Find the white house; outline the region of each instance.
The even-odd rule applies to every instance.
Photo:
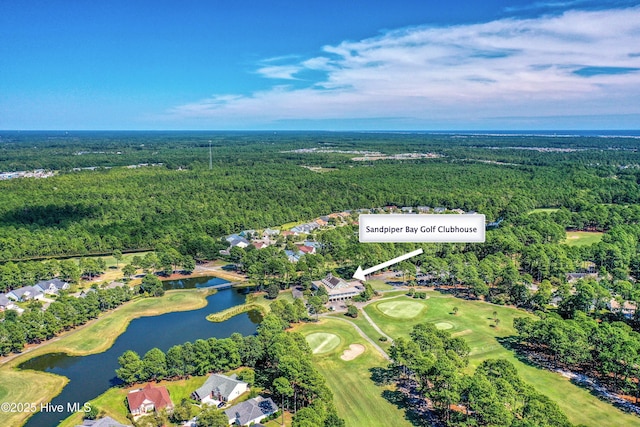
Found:
[[[199,400],[203,403],[229,402],[237,398],[248,390],[248,383],[236,379],[235,376],[229,377],[219,374],[212,374],[205,382],[202,386],[192,393],[191,396],[194,400]]]
[[[69,283],[68,283],[56,278],[53,279],[40,281],[34,285],[35,288],[46,294],[56,294],[60,291],[69,289]]]
[[[11,291],[6,294],[7,298],[11,299],[15,301],[26,301],[34,299],[42,299],[44,296],[43,292],[39,289],[33,286],[26,286],[21,288],[15,289]]]

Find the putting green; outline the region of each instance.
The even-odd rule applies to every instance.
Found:
[[[305,337],[314,354],[326,353],[331,351],[338,347],[340,343],[340,339],[336,334],[318,332],[310,334]]]
[[[451,323],[447,322],[437,322],[439,323],[435,323],[435,327],[440,330],[444,330],[451,329],[454,327]]]
[[[377,309],[389,317],[407,319],[415,317],[422,312],[425,307],[423,303],[412,301],[398,300],[380,303],[376,307]]]

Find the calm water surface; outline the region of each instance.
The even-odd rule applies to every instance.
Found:
[[[233,289],[221,291],[207,298],[208,304],[204,308],[185,312],[169,313],[157,316],[139,318],[131,321],[127,329],[106,352],[87,356],[70,356],[60,353],[39,356],[22,364],[20,368],[44,371],[64,376],[70,380],[61,393],[50,402],[54,405],[61,404],[66,408],[62,413],[40,412],[31,417],[26,424],[27,427],[52,427],[71,414],[66,412],[67,404],[77,402],[81,405],[103,393],[109,388],[120,383],[114,372],[119,366],[117,360],[119,356],[127,350],[134,350],[142,357],[148,350],[157,347],[164,351],[177,344],[211,337],[226,338],[236,331],[245,336],[256,332],[257,323],[261,320],[255,313],[245,313],[220,323],[209,322],[204,318],[209,314],[244,302],[245,297]],[[210,286],[226,282],[217,278],[196,278],[169,282],[164,286],[170,288],[189,288]]]

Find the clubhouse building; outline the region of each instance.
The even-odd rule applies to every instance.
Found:
[[[364,286],[360,281],[356,280],[346,281],[329,273],[324,279],[312,282],[312,288],[315,290],[321,286],[325,288],[329,297],[329,301],[342,301],[351,299],[365,290]]]

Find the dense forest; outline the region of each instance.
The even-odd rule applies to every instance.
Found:
[[[392,205],[405,206],[439,206],[479,211],[492,220],[524,213],[536,207],[564,207],[576,213],[598,204],[635,204],[640,198],[638,186],[640,157],[635,150],[636,139],[568,138],[473,136],[458,139],[450,135],[326,133],[245,134],[191,133],[78,133],[73,136],[24,133],[4,135],[0,141],[0,171],[47,169],[59,171],[55,176],[41,179],[13,179],[0,181],[0,261],[154,248],[161,244],[194,252],[211,248],[220,237],[233,232],[305,220],[336,211]],[[433,152],[442,157],[405,160],[353,161],[347,151],[379,151],[385,153]],[[537,151],[526,148],[537,147],[568,148],[575,151]],[[209,170],[209,140],[212,147],[212,166]],[[300,152],[304,148],[317,148],[317,152]],[[153,163],[161,166],[125,167]],[[321,167],[320,172],[306,167]]]

